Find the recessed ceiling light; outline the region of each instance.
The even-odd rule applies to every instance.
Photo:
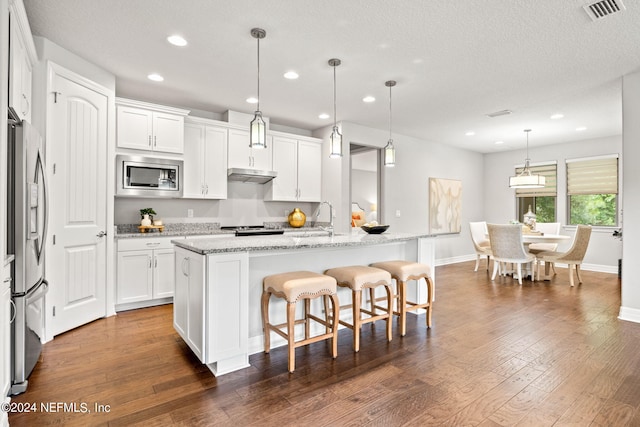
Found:
[[[250,97],[246,99],[246,102],[252,104],[256,104],[258,101],[258,99],[254,97]]]
[[[148,78],[149,79],[153,81],[160,82],[164,80],[164,78],[160,75],[156,73],[152,73],[147,76]]]
[[[552,115],[551,114],[550,119],[556,120],[561,119],[565,116],[564,115],[560,113],[557,113]]]
[[[361,100],[366,103],[370,103],[375,102],[375,97],[371,96],[366,96]]]
[[[292,79],[290,80],[297,79],[299,78],[299,74],[294,71],[289,71],[285,73],[284,76],[287,79]]]
[[[177,46],[182,47],[187,45],[187,41],[182,37],[178,35],[172,35],[167,38],[167,41],[173,45]]]
[[[495,144],[498,145],[502,144],[505,142],[503,141],[495,141]]]
[[[583,126],[582,127],[578,127],[577,126],[576,131],[582,132],[580,131],[585,131],[587,128]]]
[[[467,136],[474,136],[475,134],[475,132],[473,131],[469,131],[464,134]]]
[[[330,115],[326,113],[321,113],[318,117],[321,119],[326,119],[330,118]]]

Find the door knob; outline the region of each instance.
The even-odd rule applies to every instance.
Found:
[[[103,231],[100,231],[97,235],[97,237],[102,237],[106,236],[107,233]]]

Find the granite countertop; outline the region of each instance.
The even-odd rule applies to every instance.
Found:
[[[315,235],[301,236],[281,235],[237,237],[206,239],[189,239],[173,241],[174,245],[203,255],[217,253],[262,251],[311,248],[358,246],[375,245],[412,240],[424,237],[433,237],[433,235],[416,233],[397,233],[369,234],[354,232],[354,233],[330,236],[321,236]]]

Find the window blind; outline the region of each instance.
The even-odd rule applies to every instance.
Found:
[[[601,157],[590,159],[567,160],[567,195],[573,195],[606,194],[618,194],[618,155],[610,157]]]
[[[557,192],[557,166],[555,162],[552,164],[545,164],[532,166],[528,167],[532,174],[545,176],[545,186],[541,188],[516,188],[516,197],[533,197],[556,196]],[[524,169],[524,166],[516,168],[516,175],[520,174]]]

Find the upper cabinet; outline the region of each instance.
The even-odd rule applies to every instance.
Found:
[[[188,118],[185,123],[184,156],[184,198],[227,199],[227,128],[213,125],[204,120]]]
[[[249,145],[250,140],[248,131],[236,129],[229,129],[228,142],[228,168],[237,168],[261,170],[272,170],[272,149],[271,138],[267,136],[267,147],[263,149],[252,149]]]
[[[272,144],[273,150],[273,170],[277,172],[277,177],[267,184],[267,190],[265,194],[265,200],[278,201],[290,201],[317,202],[321,201],[321,165],[322,147],[320,141],[312,139],[304,140],[281,136],[273,136]]]
[[[36,51],[22,1],[10,1],[9,9],[10,11],[10,20],[9,77],[9,105],[16,114],[20,120],[25,120],[31,123],[32,101],[32,68],[37,59]]]
[[[116,102],[117,118],[117,147],[121,148],[182,154],[184,150],[184,117],[190,112],[186,110],[118,98]]]

